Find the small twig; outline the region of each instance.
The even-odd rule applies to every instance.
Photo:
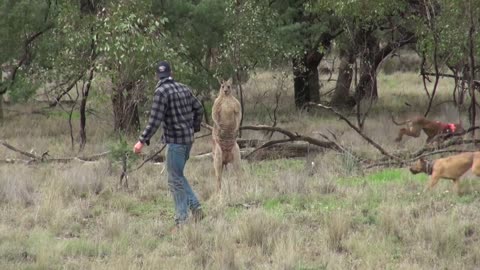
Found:
[[[120,178],[120,185],[121,187],[123,182],[126,188],[128,188],[128,178],[127,165],[128,155],[126,152],[122,157],[122,172]]]
[[[165,144],[157,151],[152,155],[143,161],[140,165],[133,169],[129,171],[126,172],[129,173],[130,173],[138,170],[144,166],[144,164],[151,160],[159,154],[166,148],[166,144]]]

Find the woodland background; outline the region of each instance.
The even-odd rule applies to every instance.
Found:
[[[479,180],[467,175],[461,185],[462,195],[452,194],[451,182],[443,181],[431,193],[422,194],[428,176],[412,176],[404,167],[419,157],[433,158],[477,148],[475,130],[478,120],[480,0],[320,0],[316,1],[260,0],[136,0],[1,0],[0,5],[0,61],[2,72],[0,96],[0,269],[376,269],[475,269],[480,263]],[[164,172],[158,131],[144,157],[132,155],[132,148],[147,119],[155,83],[155,64],[163,58],[171,62],[177,81],[190,85],[205,107],[205,123],[211,123],[211,105],[219,87],[218,79],[234,78],[236,97],[242,102],[244,117],[241,139],[244,156],[242,176],[227,172],[221,196],[215,192],[214,172],[209,154],[211,147],[208,128],[198,135],[186,172],[208,215],[200,224],[190,224],[175,236],[168,233],[173,223],[173,206]],[[447,122],[460,122],[472,132],[437,146],[425,146],[425,136],[394,143],[398,127],[391,122],[391,114],[399,121],[416,114]],[[157,162],[144,162],[154,155]]]

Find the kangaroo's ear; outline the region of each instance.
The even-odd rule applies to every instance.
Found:
[[[228,84],[232,84],[233,80],[231,76],[227,81]]]

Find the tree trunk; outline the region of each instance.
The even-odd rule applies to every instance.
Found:
[[[469,13],[470,17],[469,40],[469,68],[470,74],[469,83],[469,87],[471,95],[470,119],[471,128],[475,126],[476,118],[476,99],[474,82],[475,78],[475,51],[474,53],[475,44],[474,46],[475,22],[473,16],[473,10],[472,1],[470,0],[469,5],[470,12]],[[475,130],[473,130],[471,134],[472,138],[475,138]]]
[[[351,107],[355,106],[355,101],[350,95],[350,87],[352,82],[353,76],[353,66],[355,62],[355,56],[352,50],[347,51],[345,50],[340,50],[340,56],[341,60],[339,68],[339,72],[336,85],[334,94],[331,101],[331,105],[338,108],[345,107],[351,108]]]
[[[320,103],[320,87],[318,70],[318,66],[322,59],[324,55],[320,53],[316,50],[311,50],[300,58],[294,58],[292,61],[293,66],[294,84],[294,94],[295,102],[297,109],[303,109],[304,105],[309,102]]]
[[[355,90],[355,99],[357,103],[363,99],[365,98],[372,99],[377,99],[378,97],[376,72],[371,72],[371,70],[367,70],[362,73],[361,73],[360,77],[359,82]]]
[[[0,94],[0,125],[2,125],[4,121],[4,117],[3,102],[3,94]]]
[[[407,33],[404,38],[405,39],[390,42],[380,49],[378,40],[374,37],[372,33],[368,32],[364,34],[364,38],[357,43],[363,44],[363,51],[361,54],[360,78],[358,84],[355,89],[355,100],[357,103],[361,100],[366,97],[374,99],[378,98],[377,83],[377,69],[381,62],[391,53],[395,50],[407,44],[417,42],[413,33]]]
[[[86,132],[86,106],[90,89],[91,87],[91,83],[93,79],[95,67],[93,65],[89,70],[87,81],[84,85],[82,91],[82,97],[79,110],[80,112],[80,129],[79,133],[80,137],[80,141],[79,152],[83,151],[87,141]]]
[[[135,85],[133,82],[125,82],[125,83],[118,85],[114,90],[111,97],[113,106],[114,118],[114,131],[121,131],[127,133],[135,133],[139,131],[140,127],[140,123],[137,103],[134,97]]]
[[[357,102],[358,102],[364,98],[375,99],[378,97],[376,76],[377,70],[378,65],[380,64],[384,57],[377,62],[376,59],[378,58],[379,48],[379,42],[375,36],[373,35],[373,31],[369,30],[370,31],[365,31],[359,35],[360,40],[359,44],[361,44],[362,48],[361,54],[360,77],[359,82],[355,90],[355,98]]]
[[[98,7],[98,3],[95,3],[100,1],[90,0],[80,0],[79,2],[80,6],[80,10],[82,15],[94,15],[96,12]]]

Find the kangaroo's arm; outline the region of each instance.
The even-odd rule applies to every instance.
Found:
[[[212,107],[212,119],[217,126],[219,125],[221,114],[221,109],[220,111],[221,106],[219,98],[214,101],[214,105]]]
[[[241,104],[236,99],[235,106],[235,112],[236,128],[237,132],[238,132],[240,128],[240,124],[242,119],[242,115]]]

